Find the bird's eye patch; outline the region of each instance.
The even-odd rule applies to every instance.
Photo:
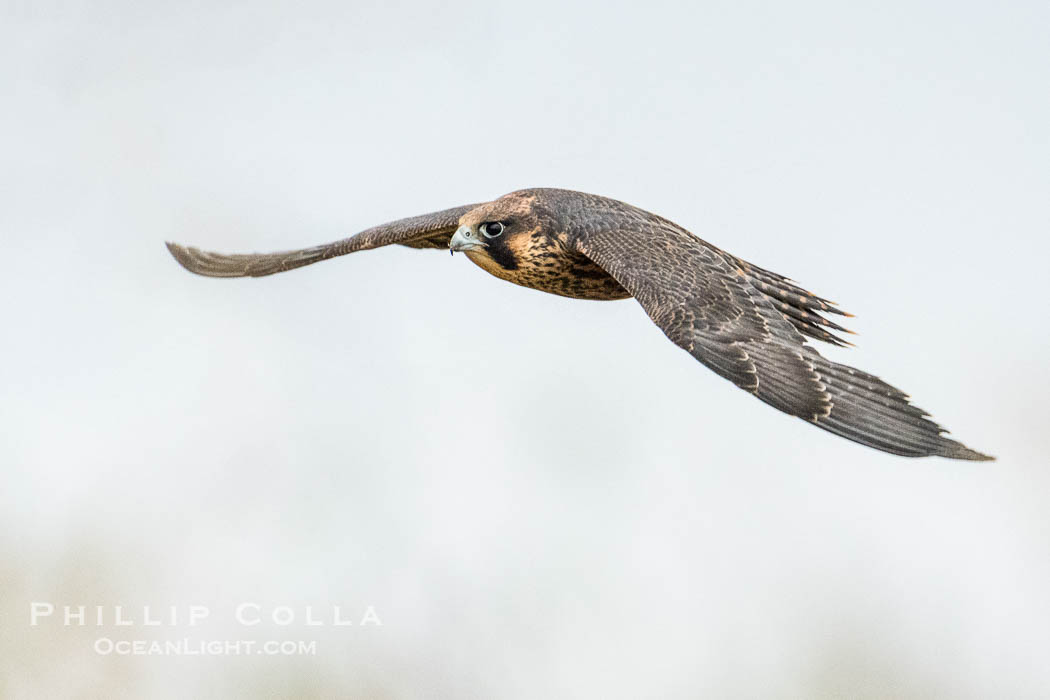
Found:
[[[504,232],[505,228],[504,224],[501,222],[487,222],[480,225],[479,230],[485,237],[490,239],[498,237]]]

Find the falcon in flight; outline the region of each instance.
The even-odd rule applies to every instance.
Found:
[[[865,372],[827,360],[806,343],[808,337],[836,345],[848,345],[832,331],[849,332],[823,315],[846,313],[780,275],[744,261],[704,241],[673,222],[622,202],[591,194],[555,189],[527,189],[508,194],[490,202],[467,205],[377,226],[340,241],[298,250],[265,254],[220,254],[168,243],[169,252],[189,271],[211,277],[267,276],[350,253],[395,244],[460,252],[492,275],[515,284],[573,298],[599,300],[635,298],[666,337],[716,373],[775,408],[839,436],[885,452],[911,457],[932,456],[969,460],[994,459],[945,436],[945,431],[898,389]]]

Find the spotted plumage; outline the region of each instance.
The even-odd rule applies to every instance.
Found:
[[[340,255],[392,244],[421,248],[443,248],[464,252],[470,260],[500,279],[554,294],[581,299],[610,300],[634,297],[669,339],[718,374],[772,406],[840,436],[882,451],[905,456],[936,456],[972,460],[992,459],[953,440],[902,392],[868,373],[827,360],[805,342],[807,337],[838,345],[850,344],[835,334],[850,332],[824,315],[850,316],[830,302],[803,289],[784,277],[739,259],[702,240],[670,221],[617,200],[554,188],[515,191],[489,203],[468,205],[378,226],[341,241],[300,250],[269,254],[223,255],[168,243],[169,250],[184,267],[198,274],[221,277],[264,276]]]

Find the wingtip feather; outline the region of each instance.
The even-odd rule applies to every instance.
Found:
[[[200,274],[194,262],[193,249],[178,244],[171,241],[165,241],[165,245],[171,255],[182,267],[191,272]]]
[[[961,443],[953,440],[946,440],[949,444],[947,449],[939,455],[946,458],[970,461],[983,462],[997,461],[997,457],[982,453],[967,447]]]

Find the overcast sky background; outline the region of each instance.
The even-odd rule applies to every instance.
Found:
[[[1046,284],[1050,219],[1050,5],[1044,2],[714,3],[384,3],[0,3],[0,237],[4,259],[0,424],[0,694],[4,697],[419,697],[1034,698],[1050,696],[1050,498]],[[723,381],[669,343],[635,303],[572,301],[498,282],[462,257],[398,248],[361,253],[265,280],[209,280],[183,272],[162,246],[167,239],[230,252],[295,248],[340,238],[380,222],[493,197],[528,186],[559,186],[612,196],[661,214],[741,257],[784,274],[855,313],[858,349],[825,352],[900,385],[966,444],[1000,457],[995,464],[903,459],[862,448],[779,414]],[[202,629],[28,626],[30,600],[64,605],[209,606],[213,616]],[[179,657],[98,656],[91,647],[98,638],[318,640],[316,657]],[[295,626],[240,628],[228,618],[240,601],[299,610]],[[306,605],[359,618],[372,605],[382,627],[304,627]]]

